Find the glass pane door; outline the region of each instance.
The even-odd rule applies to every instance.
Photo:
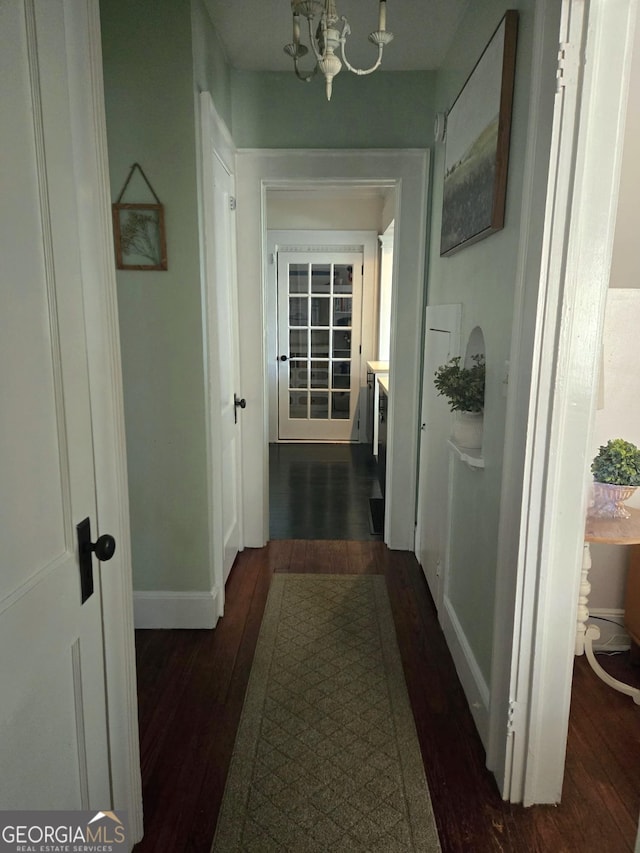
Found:
[[[291,424],[291,430],[299,435],[282,437],[307,437],[320,440],[334,438],[338,434],[350,439],[358,387],[352,387],[359,374],[359,335],[361,284],[361,256],[332,257],[315,255],[315,259],[288,260],[279,271],[280,322],[286,319],[286,333],[279,329],[281,351],[284,342],[288,351],[278,378],[281,384],[286,383],[287,403],[286,422],[300,421],[310,426]],[[356,364],[354,371],[354,329],[358,344]],[[354,314],[354,292],[358,301],[357,310]],[[354,289],[354,268],[358,272]],[[357,327],[353,321],[357,314]]]

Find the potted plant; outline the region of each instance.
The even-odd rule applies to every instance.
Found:
[[[452,440],[462,448],[477,449],[481,447],[482,439],[485,381],[485,360],[483,355],[476,354],[471,357],[472,364],[468,367],[462,366],[460,357],[455,357],[436,370],[434,383],[439,395],[445,396],[448,400],[449,409],[454,413]]]
[[[620,438],[608,440],[606,445],[601,446],[591,465],[591,471],[594,477],[594,505],[592,514],[599,517],[628,518],[630,514],[623,504],[630,497],[640,483],[640,449],[632,443]]]

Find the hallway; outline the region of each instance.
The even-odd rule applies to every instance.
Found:
[[[383,537],[372,533],[368,499],[381,497],[376,463],[368,444],[337,444],[277,443],[269,446],[270,539],[275,540],[285,539],[346,540],[374,541]]]
[[[592,674],[584,658],[576,659],[567,766],[562,805],[524,808],[503,802],[485,765],[485,756],[447,649],[423,575],[412,554],[388,550],[382,543],[282,540],[261,549],[248,549],[239,555],[227,585],[226,614],[214,631],[137,631],[140,732],[146,838],[134,849],[140,853],[209,853],[272,573],[276,572],[384,573],[443,852],[499,853],[597,853],[604,849],[616,853],[633,850],[640,797],[637,781],[640,746],[637,735],[637,708],[627,698],[610,690]]]

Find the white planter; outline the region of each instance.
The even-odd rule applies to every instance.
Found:
[[[483,431],[483,413],[456,411],[454,415],[452,431],[452,440],[458,447],[469,449],[481,449],[482,445]]]

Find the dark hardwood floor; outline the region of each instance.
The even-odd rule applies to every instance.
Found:
[[[228,581],[226,613],[214,631],[137,631],[139,709],[146,836],[135,850],[153,853],[207,853],[210,848],[272,572],[382,573],[386,577],[403,663],[443,851],[550,853],[620,853],[633,850],[640,802],[640,708],[596,679],[583,658],[576,659],[563,802],[558,806],[524,808],[503,803],[492,777],[484,767],[485,757],[441,631],[420,567],[410,553],[388,551],[380,541],[280,541],[240,554]],[[627,666],[623,658],[606,662],[620,671]]]
[[[287,443],[270,445],[269,475],[270,489],[270,539],[327,539],[372,541],[382,538],[371,533],[368,498],[381,496],[375,461],[368,444],[323,444]]]

